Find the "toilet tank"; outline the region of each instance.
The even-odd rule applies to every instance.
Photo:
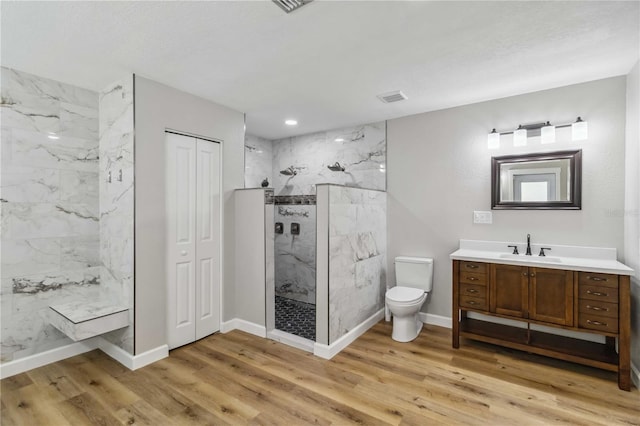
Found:
[[[405,287],[416,288],[429,292],[432,290],[433,282],[433,259],[427,258],[401,256],[395,258],[395,269],[396,285]]]

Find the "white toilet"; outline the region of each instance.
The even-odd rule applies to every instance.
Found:
[[[417,316],[433,285],[433,259],[429,258],[407,257],[395,257],[395,268],[396,286],[387,290],[385,298],[387,306],[393,318],[393,324],[392,339],[401,342],[408,342],[414,340],[421,331],[423,324]]]

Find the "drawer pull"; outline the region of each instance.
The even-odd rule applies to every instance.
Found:
[[[478,265],[470,264],[466,264],[466,266],[467,268],[476,269],[478,268]]]
[[[594,321],[587,319],[587,324],[588,324],[599,326],[603,326],[605,327],[609,324],[598,321]]]
[[[471,281],[475,281],[479,279],[475,277],[474,277],[469,277],[467,278]]]
[[[476,305],[476,302],[471,300],[471,301],[466,302],[471,305]]]
[[[467,292],[470,293],[478,293],[478,290],[474,289],[467,289]]]
[[[609,309],[608,308],[595,306],[587,305],[586,308],[591,310],[598,311],[607,311],[608,313]]]
[[[600,296],[607,297],[608,295],[608,293],[597,292],[589,290],[587,290],[586,293],[592,295],[596,296]]]
[[[604,281],[608,281],[608,279],[607,278],[603,278],[595,276],[588,276],[588,280],[589,279],[593,281],[597,281],[600,282]]]

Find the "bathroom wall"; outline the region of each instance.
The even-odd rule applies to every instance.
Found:
[[[102,264],[101,275],[101,300],[109,300],[115,305],[121,305],[129,308],[130,327],[114,331],[103,336],[133,355],[134,288],[133,275],[134,254],[133,247],[134,168],[133,75],[129,76],[108,86],[100,93],[99,104],[99,123],[100,137],[99,141],[100,163],[100,256]]]
[[[244,302],[245,294],[238,294],[242,297],[236,304],[235,279],[235,211],[233,199],[233,190],[244,187],[244,114],[198,97],[141,77],[135,76],[135,183],[136,187],[135,208],[135,297],[136,303],[135,322],[136,326],[135,343],[135,353],[139,354],[166,345],[166,311],[165,236],[163,231],[165,226],[165,128],[203,136],[221,141],[222,169],[222,282],[222,321],[243,317],[236,315],[236,308]]]
[[[275,281],[276,285],[275,289],[276,295],[312,304],[316,304],[316,205],[275,204],[274,209],[274,222],[279,222],[283,224],[283,234],[275,234]],[[291,233],[291,223],[299,223],[300,235],[295,235]]]
[[[384,121],[359,126],[316,133],[277,140],[273,141],[273,172],[275,195],[300,195],[315,194],[315,185],[321,183],[331,183],[354,187],[382,190],[386,189],[385,169],[386,165],[386,126]],[[344,172],[335,172],[326,167],[337,162],[346,168]],[[283,175],[278,172],[293,167],[297,174],[292,176]]]
[[[71,343],[69,339],[48,324],[42,317],[48,306],[83,299],[94,299],[98,297],[100,278],[99,217],[98,118],[98,93],[3,67],[1,71],[1,122],[2,126],[1,177],[1,226],[2,232],[1,253],[1,362],[13,360]]]
[[[632,361],[636,369],[640,368],[640,238],[640,123],[638,117],[640,117],[640,62],[637,62],[626,78],[626,132],[625,155],[625,194],[624,217],[624,262],[636,271],[635,276],[631,277],[632,307],[631,311],[632,319],[631,329],[632,347]],[[636,377],[636,386],[640,385],[640,377]],[[637,370],[634,374],[640,373]]]
[[[333,185],[321,185],[318,191],[328,190],[328,196],[318,198],[318,211],[328,213],[328,254],[319,252],[318,268],[328,268],[327,280],[318,280],[318,286],[328,286],[328,345],[332,344],[348,332],[384,307],[384,297],[386,286],[387,218],[387,193],[380,191],[345,187]],[[318,310],[325,310],[325,297],[318,299]],[[327,290],[318,288],[319,293],[326,294]],[[324,218],[318,221],[320,225],[327,222]],[[320,329],[318,338],[326,334]],[[319,343],[327,343],[319,339]],[[320,205],[326,202],[328,206]]]
[[[245,149],[245,188],[259,188],[266,177],[269,183],[269,187],[273,187],[273,162],[272,141],[254,135],[246,134],[244,147]]]
[[[448,255],[457,249],[459,238],[524,243],[527,232],[531,234],[533,242],[543,243],[611,247],[617,248],[619,258],[623,259],[625,148],[625,77],[617,77],[395,119],[388,122],[388,234],[389,238],[388,281],[394,283],[393,257],[401,255],[434,257],[434,290],[422,311],[451,318],[451,262]],[[473,210],[491,211],[490,194],[490,160],[492,156],[571,149],[583,149],[582,210],[568,211],[493,210],[493,225],[473,224]],[[538,138],[529,138],[527,147],[514,147],[508,137],[503,138],[500,150],[487,150],[487,133],[493,128],[505,131],[524,124],[549,120],[557,124],[573,122],[578,115],[589,122],[589,137],[587,141],[573,142],[559,132],[556,145],[541,145]]]

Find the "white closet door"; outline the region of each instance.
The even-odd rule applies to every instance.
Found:
[[[220,159],[220,144],[202,140],[197,140],[197,153],[196,157],[197,165],[196,228],[196,306],[195,310],[196,316],[195,339],[200,339],[220,330],[220,317],[219,313],[220,299]]]
[[[196,250],[196,143],[194,138],[168,133],[166,133],[166,185],[167,241],[168,313],[168,348],[174,348],[194,341],[196,329],[195,322]]]

